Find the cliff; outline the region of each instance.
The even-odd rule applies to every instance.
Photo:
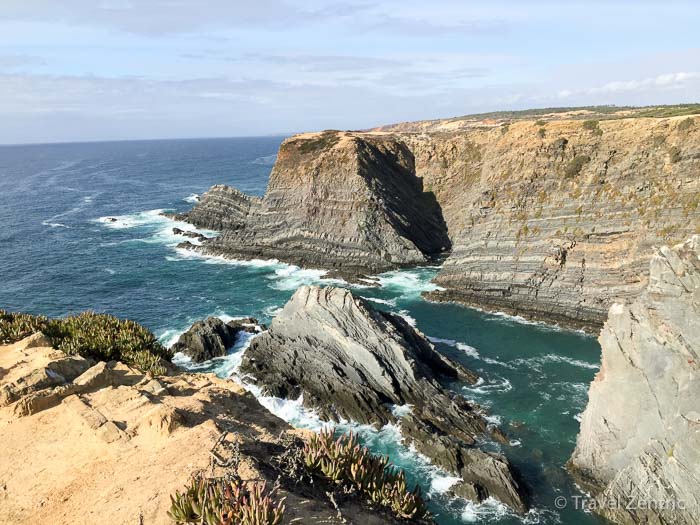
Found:
[[[367,132],[329,132],[292,137],[282,145],[265,197],[247,208],[233,190],[216,187],[184,218],[204,227],[216,227],[229,219],[238,226],[194,249],[239,258],[270,257],[307,266],[341,270],[348,274],[366,274],[423,262],[451,247],[451,252],[435,281],[445,290],[430,294],[430,299],[453,301],[592,330],[600,328],[613,301],[633,299],[647,286],[649,255],[653,246],[681,241],[700,229],[700,119],[692,116],[642,117],[645,113],[626,111],[602,115],[606,120],[592,120],[590,111],[572,111],[540,116],[538,120],[498,118],[464,119],[398,125]]]
[[[177,216],[198,226],[224,230],[222,235],[205,243],[198,251],[242,259],[279,259],[301,265],[333,269],[346,274],[370,273],[427,262],[431,257],[449,249],[450,243],[440,209],[432,194],[424,192],[422,184],[415,174],[412,154],[405,145],[349,134],[326,132],[295,137],[284,142],[280,148],[265,195],[262,199],[247,198],[232,188],[214,186],[191,211]]]
[[[697,473],[700,460],[700,412],[697,407],[700,396],[700,235],[672,248],[663,247],[651,258],[649,283],[644,293],[629,305],[618,303],[613,305],[599,339],[602,347],[602,366],[590,388],[588,405],[583,415],[576,448],[570,462],[571,470],[585,486],[601,499],[600,512],[615,523],[657,523],[694,524],[700,512],[700,480]]]
[[[315,483],[290,478],[284,466],[307,434],[294,430],[260,405],[254,397],[234,383],[205,374],[177,374],[153,378],[118,362],[98,362],[78,356],[68,356],[50,347],[49,341],[39,333],[12,345],[0,346],[0,500],[2,504],[0,524],[28,524],[170,524],[171,495],[185,487],[191,475],[201,473],[212,476],[232,476],[247,482],[267,481],[267,487],[280,483],[276,498],[285,498],[284,523],[309,523],[391,525],[400,521],[351,497],[336,497],[336,508],[324,491],[333,491],[316,478]]]
[[[505,442],[505,438],[499,430],[490,428],[480,409],[444,387],[442,381],[464,380],[472,383],[479,379],[476,375],[438,353],[427,339],[399,316],[373,309],[364,299],[355,297],[345,288],[300,287],[265,333],[253,340],[243,357],[240,371],[248,375],[271,396],[296,399],[303,394],[304,404],[315,409],[326,420],[349,420],[372,425],[397,424],[408,444],[446,470],[461,477],[464,481],[453,489],[457,494],[479,502],[493,496],[518,511],[526,510],[523,487],[519,485],[505,457],[481,451],[475,444],[486,435]]]

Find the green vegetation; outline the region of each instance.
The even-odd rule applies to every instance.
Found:
[[[264,482],[245,483],[238,479],[206,478],[202,476],[195,476],[183,493],[177,492],[171,499],[171,507],[167,515],[178,524],[193,523],[205,525],[280,525],[285,509],[283,501],[274,502],[272,492],[268,491]]]
[[[674,164],[680,161],[682,157],[681,154],[681,150],[677,146],[673,146],[668,150],[670,162]]]
[[[585,120],[583,123],[583,128],[592,132],[596,135],[602,135],[602,130],[599,126],[599,121],[597,120]]]
[[[505,134],[509,131],[510,127],[509,124],[505,123],[507,124],[502,125],[500,129],[501,129],[501,133],[504,135]]]
[[[70,355],[78,355],[103,361],[118,360],[153,375],[161,375],[167,372],[163,362],[172,359],[172,353],[161,345],[150,331],[134,321],[119,319],[110,315],[87,312],[62,319],[50,319],[46,317],[19,313],[10,313],[0,309],[0,344],[8,344],[16,342],[34,333],[41,332],[49,338],[53,347]]]
[[[313,436],[306,444],[303,452],[305,465],[311,472],[348,492],[357,491],[372,503],[386,508],[401,519],[422,519],[429,515],[419,487],[408,491],[404,472],[390,465],[387,457],[375,456],[365,447],[360,447],[354,435],[343,435],[335,440],[333,430],[327,430]]]
[[[682,132],[686,131],[692,128],[695,124],[694,119],[689,117],[685,119],[679,123],[677,129]]]
[[[577,155],[568,163],[564,170],[564,176],[567,178],[573,178],[579,175],[584,166],[591,160],[589,156],[585,155]]]
[[[546,125],[546,121],[539,119],[541,120],[537,120],[535,123],[536,126],[542,127]]]
[[[595,106],[537,108],[517,111],[500,111],[477,114],[464,115],[449,120],[475,119],[479,120],[491,118],[496,119],[525,120],[535,118],[546,115],[573,112],[586,112],[586,114],[572,115],[571,119],[589,119],[594,116],[598,119],[639,118],[648,117],[668,117],[700,114],[700,103],[638,107],[609,105]]]
[[[546,131],[544,127],[542,127],[538,129],[538,135],[540,138],[544,138],[546,134]]]
[[[292,142],[297,145],[300,153],[305,154],[311,153],[331,148],[340,141],[340,137],[337,131],[331,130],[322,132],[318,138],[298,139]]]

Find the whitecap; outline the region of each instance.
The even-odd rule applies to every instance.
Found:
[[[391,407],[391,411],[394,416],[398,418],[404,417],[412,413],[412,406],[414,405],[408,404],[402,405],[394,405]]]
[[[110,268],[104,268],[104,271],[109,274],[111,275],[115,275],[116,273],[116,271]]]
[[[193,193],[183,199],[185,202],[192,203],[196,203],[200,201],[200,196],[197,194]]]
[[[491,497],[480,503],[466,502],[461,512],[461,519],[466,522],[471,523],[483,520],[492,521],[503,518],[513,513],[508,507],[496,499]]]
[[[383,299],[377,298],[369,297],[364,299],[378,304],[382,304],[390,306],[396,306],[396,302],[395,299],[385,300],[387,299]]]
[[[277,158],[277,154],[271,154],[273,155],[263,156],[259,157],[251,161],[252,164],[255,164],[267,166],[271,166],[275,164]]]
[[[145,242],[168,245],[174,247],[184,240],[183,236],[174,233],[173,229],[178,228],[184,231],[189,231],[209,237],[213,237],[219,235],[216,231],[197,228],[190,224],[183,221],[177,221],[163,215],[164,209],[155,209],[132,214],[107,216],[101,217],[92,221],[101,224],[105,227],[118,230],[135,229],[147,231],[152,234]],[[199,244],[198,239],[186,238],[191,244]]]
[[[374,276],[373,279],[380,284],[381,287],[398,292],[403,297],[411,297],[420,296],[423,292],[439,290],[445,289],[431,282],[436,272],[433,268],[417,268],[412,270],[396,270],[387,272]]]
[[[43,221],[42,220],[42,225],[47,226],[53,228],[60,228],[71,229],[71,227],[61,223],[50,222],[47,220]]]
[[[397,313],[409,324],[409,325],[415,328],[417,326],[417,322],[416,319],[409,314],[408,310],[402,310]]]

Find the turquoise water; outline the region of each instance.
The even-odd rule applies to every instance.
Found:
[[[243,263],[191,256],[174,248],[181,240],[170,231],[177,224],[158,215],[160,210],[184,210],[191,206],[195,196],[216,183],[227,183],[253,194],[262,194],[281,138],[132,142],[0,147],[0,308],[59,316],[91,309],[134,319],[149,327],[167,344],[196,320],[211,315],[225,317],[254,316],[266,324],[300,284],[322,282],[322,271],[302,269],[270,261]],[[380,288],[353,287],[354,292],[374,301],[376,307],[402,314],[433,340],[439,350],[478,372],[484,381],[473,388],[457,384],[452,386],[487,409],[492,422],[500,424],[512,440],[509,447],[486,442],[482,446],[503,451],[519,469],[532,491],[533,511],[522,520],[494,502],[476,506],[448,498],[443,492],[454,481],[399,444],[396,428],[373,429],[352,426],[375,452],[387,453],[431,494],[431,507],[441,525],[471,522],[495,524],[540,523],[587,524],[600,522],[594,517],[571,509],[557,510],[554,498],[577,493],[564,470],[578,431],[577,416],[585,407],[587,387],[596,372],[600,350],[596,340],[577,332],[565,331],[448,304],[431,304],[420,298],[438,269],[433,267],[382,274]],[[322,424],[296,402],[260,398],[264,405],[299,426],[316,427]],[[245,342],[241,341],[229,356],[201,367],[226,376],[234,371]],[[105,217],[116,217],[116,222],[106,222]]]

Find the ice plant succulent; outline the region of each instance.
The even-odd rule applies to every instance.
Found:
[[[429,515],[419,486],[412,490],[408,490],[404,472],[390,465],[388,457],[371,454],[367,448],[359,445],[356,436],[351,433],[336,438],[333,429],[326,429],[312,436],[307,442],[303,451],[305,465],[309,470],[334,484],[340,485],[347,489],[357,491],[373,503],[387,508],[397,517],[407,519],[420,519]]]

